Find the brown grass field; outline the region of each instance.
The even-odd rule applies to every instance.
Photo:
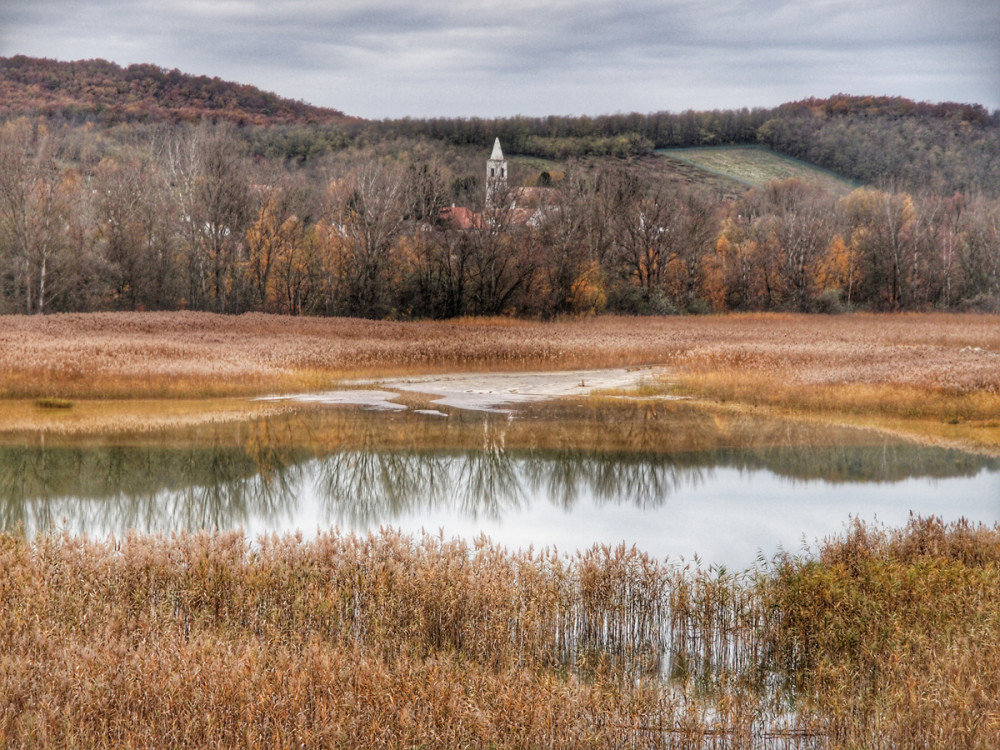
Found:
[[[474,319],[445,322],[384,322],[249,315],[233,317],[193,312],[0,317],[0,430],[86,431],[115,429],[125,418],[132,429],[259,415],[266,407],[241,399],[250,396],[322,389],[349,378],[457,371],[588,369],[653,364],[668,368],[670,381],[646,390],[686,395],[715,408],[765,410],[779,416],[796,416],[876,427],[928,441],[994,452],[1000,451],[1000,320],[997,316],[928,314],[823,316],[774,315],[650,318],[605,317],[545,322],[499,319]],[[41,399],[72,401],[70,408],[43,408]]]

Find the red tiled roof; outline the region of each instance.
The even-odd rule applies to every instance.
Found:
[[[460,206],[453,206],[442,209],[440,213],[440,220],[455,229],[462,230],[480,229],[486,226],[486,220],[483,213],[477,213],[466,207]],[[504,215],[504,222],[513,225],[528,225],[540,212],[539,208],[517,207],[508,210]]]
[[[451,206],[441,210],[440,217],[442,221],[449,224],[454,228],[464,230],[482,227],[482,215],[464,206]]]

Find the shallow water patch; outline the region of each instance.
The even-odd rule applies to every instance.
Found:
[[[300,411],[241,424],[217,425],[128,441],[25,441],[0,447],[0,522],[5,529],[23,528],[28,534],[55,527],[97,536],[128,532],[242,528],[251,535],[299,531],[307,535],[332,526],[361,533],[391,526],[414,532],[424,529],[472,539],[483,533],[510,547],[581,549],[596,543],[635,545],[658,557],[693,556],[732,567],[748,566],[760,551],[770,554],[837,533],[851,517],[874,518],[891,524],[904,523],[911,513],[990,522],[1000,521],[1000,460],[891,440],[876,433],[714,412],[683,403],[585,399],[527,405],[512,415],[448,409],[448,419],[416,410],[368,411],[344,405],[309,404]]]

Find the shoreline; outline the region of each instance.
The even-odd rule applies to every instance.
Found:
[[[642,397],[683,398],[720,409],[743,408],[786,418],[805,418],[872,428],[924,442],[995,454],[1000,452],[1000,316],[943,314],[813,316],[790,314],[751,314],[646,318],[598,317],[540,322],[501,318],[399,323],[348,319],[291,318],[256,314],[225,316],[203,313],[103,313],[36,317],[0,315],[0,432],[42,432],[50,434],[105,434],[124,430],[145,431],[251,419],[291,406],[250,399],[321,393],[374,381],[400,383],[398,390],[419,391],[432,378],[523,380],[533,372],[570,379],[562,393],[581,396],[570,387],[578,374],[639,368],[670,374],[644,382],[638,390]],[[451,395],[452,406],[485,404],[488,390],[506,390],[509,402],[531,394],[517,387],[473,383]],[[65,403],[66,408],[41,409],[40,400]]]

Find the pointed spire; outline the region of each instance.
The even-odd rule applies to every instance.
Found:
[[[494,144],[490,160],[500,161],[504,159],[504,158],[500,143],[499,138],[497,137]]]

